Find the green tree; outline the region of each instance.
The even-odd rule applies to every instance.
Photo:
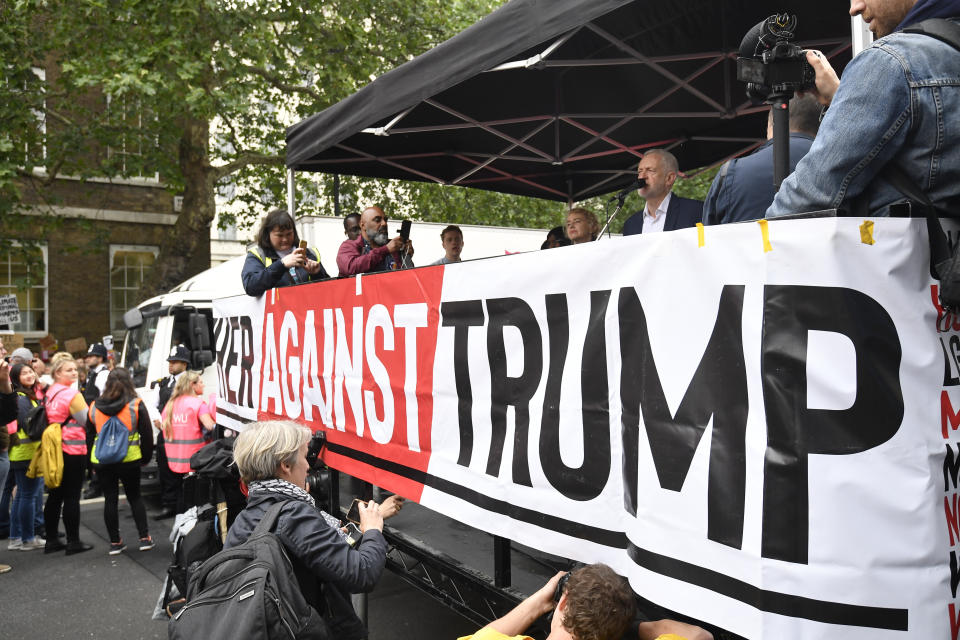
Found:
[[[0,32],[0,49],[8,73],[0,113],[4,124],[0,139],[0,198],[8,203],[0,213],[16,213],[23,191],[48,185],[59,176],[124,177],[158,173],[170,190],[183,196],[183,211],[161,247],[157,265],[141,293],[145,296],[168,289],[187,276],[190,259],[207,239],[216,208],[217,190],[232,187],[242,215],[257,216],[282,202],[284,127],[339,101],[376,76],[439,43],[486,14],[499,3],[492,0],[334,0],[330,1],[244,0],[13,0],[0,4],[0,15],[8,21]],[[45,79],[30,79],[30,67],[43,60],[54,72]],[[37,130],[37,110],[45,113],[45,130]],[[136,153],[107,153],[108,149],[136,149]],[[41,174],[27,168],[43,166]]]
[[[433,222],[547,229],[563,224],[568,206],[561,202],[453,186],[447,186],[421,182],[396,182],[350,178],[341,178],[342,199],[350,206],[363,202],[388,202],[391,213],[398,211],[415,219]],[[718,168],[690,172],[691,176],[678,179],[672,191],[681,196],[701,200],[705,198]],[[610,224],[610,233],[620,233],[624,222],[630,213],[641,210],[645,201],[633,192],[625,199],[623,210]],[[607,196],[588,199],[576,204],[596,212],[602,223],[613,213],[615,206]],[[315,211],[322,214],[328,211]]]

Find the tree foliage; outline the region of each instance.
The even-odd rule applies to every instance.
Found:
[[[168,190],[183,196],[183,210],[162,246],[155,270],[142,291],[144,296],[168,289],[188,275],[190,258],[206,244],[219,193],[230,205],[220,209],[225,222],[253,223],[268,209],[284,203],[285,182],[283,157],[285,127],[343,99],[374,78],[445,40],[496,8],[505,0],[167,0],[10,0],[0,4],[0,51],[7,75],[0,87],[0,211],[4,218],[4,235],[18,236],[17,226],[52,228],[59,223],[54,216],[13,216],[27,191],[52,203],[46,189],[58,176],[111,179],[158,175]],[[386,201],[409,216],[425,220],[544,228],[562,223],[565,206],[547,201],[439,185],[344,178],[341,182],[342,201],[348,209],[366,201]],[[333,215],[333,177],[298,177],[301,212]],[[607,203],[598,199],[585,203],[602,215]],[[640,208],[639,199],[630,195],[624,213]],[[39,65],[48,71],[44,78],[31,71]],[[702,197],[693,181],[688,187]],[[620,229],[625,214],[612,227]]]
[[[385,208],[393,217],[402,216],[424,221],[495,226],[550,229],[565,222],[567,205],[559,202],[474,189],[421,182],[405,182],[361,179],[346,177],[341,179],[341,203],[345,211],[355,211],[364,203],[386,203]],[[687,177],[679,177],[672,190],[680,196],[703,200],[717,171],[715,167]],[[297,185],[310,193],[317,192],[317,183],[326,199],[318,203],[311,198],[305,203],[301,203],[301,209],[319,215],[331,215],[329,203],[332,199],[332,178],[323,177],[317,178],[305,177]],[[643,209],[645,200],[634,192],[628,195],[620,213],[610,224],[610,233],[621,233],[624,221],[630,214]],[[603,222],[613,213],[616,205],[610,197],[595,197],[576,204],[594,211]]]
[[[2,111],[4,130],[0,135],[0,194],[11,214],[27,190],[43,191],[58,176],[111,179],[158,175],[169,190],[183,196],[183,210],[164,244],[144,294],[167,289],[186,276],[190,257],[205,244],[216,209],[216,192],[230,186],[242,215],[258,216],[281,201],[284,179],[282,158],[285,126],[337,102],[385,71],[444,40],[488,12],[497,3],[490,0],[335,0],[331,1],[247,0],[12,0],[0,5],[6,22],[0,41],[7,73]],[[30,68],[39,64],[49,70],[46,78],[30,79]]]

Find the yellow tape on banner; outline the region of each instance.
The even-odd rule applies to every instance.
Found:
[[[769,238],[768,221],[764,219],[757,221],[760,226],[762,234],[763,248],[764,253],[772,251],[772,246]]]
[[[874,222],[870,220],[866,220],[859,227],[860,230],[861,242],[868,245],[873,245],[874,243],[873,232]]]
[[[705,242],[704,227],[703,223],[696,223],[696,225],[698,236],[698,247],[704,247]]]

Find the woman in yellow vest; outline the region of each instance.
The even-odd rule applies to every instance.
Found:
[[[104,498],[104,521],[110,540],[109,555],[116,555],[125,550],[126,546],[120,535],[118,513],[119,483],[121,481],[137,527],[140,552],[152,549],[155,545],[149,533],[146,512],[140,490],[141,467],[151,459],[153,447],[153,436],[152,425],[147,411],[138,397],[131,376],[125,368],[115,368],[107,377],[103,393],[91,404],[88,413],[88,425],[95,429],[97,435],[91,455],[91,462],[96,466]],[[97,448],[101,431],[109,419],[115,415],[129,431],[127,452],[121,463],[101,464],[97,458]]]
[[[185,371],[180,377],[162,413],[162,429],[168,465],[178,483],[178,496],[177,513],[182,513],[189,505],[184,504],[183,487],[183,477],[191,471],[190,456],[204,446],[211,436],[216,425],[210,405],[201,397],[204,391],[204,382],[196,371]]]
[[[257,236],[256,245],[248,251],[241,275],[243,285],[246,293],[251,296],[259,296],[269,289],[325,279],[330,277],[321,264],[319,255],[312,249],[299,247],[300,241],[293,219],[288,212],[282,209],[275,209],[267,214],[262,223]]]
[[[28,478],[26,473],[35,452],[39,445],[39,440],[32,441],[22,427],[29,412],[44,397],[37,375],[30,365],[23,363],[12,366],[10,376],[14,389],[18,395],[18,418],[7,426],[11,441],[9,455],[16,491],[11,503],[9,550],[31,550],[43,548],[45,544],[45,539],[34,535],[35,512],[37,495],[42,495],[43,478]]]
[[[91,545],[82,542],[79,538],[80,510],[80,498],[87,456],[85,425],[88,407],[82,395],[74,386],[78,378],[77,362],[69,352],[57,352],[51,360],[51,375],[54,382],[46,391],[46,410],[49,424],[60,424],[62,437],[63,473],[60,485],[49,491],[47,502],[44,508],[44,517],[48,536],[44,551],[48,554],[66,549],[67,556],[92,549]],[[62,513],[67,541],[65,545],[59,541],[56,534]]]

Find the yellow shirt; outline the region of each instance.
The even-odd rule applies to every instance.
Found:
[[[530,637],[521,635],[517,636],[508,636],[489,628],[484,628],[470,636],[465,636],[458,639],[459,640],[533,640]]]
[[[507,636],[490,628],[485,628],[472,635],[460,637],[458,640],[533,640],[527,636]],[[665,634],[657,637],[656,640],[687,640],[684,638],[674,634]]]

